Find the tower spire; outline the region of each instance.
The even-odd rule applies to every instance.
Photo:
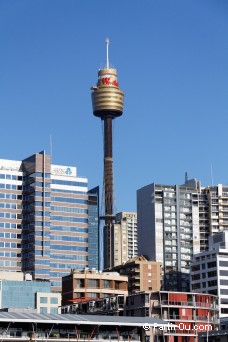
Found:
[[[109,38],[106,38],[106,42],[105,40],[106,44],[106,68],[109,69],[109,42],[110,44]]]

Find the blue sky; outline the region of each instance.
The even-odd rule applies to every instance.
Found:
[[[110,38],[110,62],[118,71],[120,88],[125,91],[125,102],[124,115],[114,121],[114,172],[116,205],[117,211],[131,211],[136,209],[136,190],[152,182],[167,184],[183,184],[186,170],[190,178],[197,178],[204,185],[211,185],[211,164],[214,183],[228,184],[228,160],[227,156],[228,118],[228,2],[224,0],[118,0],[114,1],[62,0],[0,0],[0,113],[1,117],[0,158],[20,160],[44,149],[50,153],[50,134],[52,138],[53,164],[77,166],[79,175],[88,177],[90,187],[102,184],[103,170],[103,147],[101,121],[92,114],[90,87],[96,84],[98,68],[105,66],[105,37]]]

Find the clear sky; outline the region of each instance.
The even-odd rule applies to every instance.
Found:
[[[197,178],[204,185],[221,183],[228,185],[228,0],[111,0],[0,0],[0,159],[13,159],[20,160],[43,149],[50,153],[50,134],[52,138],[53,164],[77,166],[79,176],[88,176],[90,188],[102,184],[103,170],[103,147],[101,121],[92,114],[90,87],[96,84],[98,69],[105,66],[105,37],[110,39],[110,62],[118,71],[120,88],[125,91],[125,106],[123,116],[114,121],[114,172],[116,205],[117,211],[136,211],[136,189],[153,182],[167,184],[183,184],[185,170],[191,178]],[[214,174],[211,178],[211,165]]]

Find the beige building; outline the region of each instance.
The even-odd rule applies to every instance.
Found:
[[[126,262],[130,259],[138,255],[138,246],[137,223],[137,213],[133,212],[121,212],[116,215],[116,219],[114,224],[104,226],[104,268],[108,268],[119,265]]]
[[[26,275],[22,272],[0,272],[0,280],[10,280],[21,281],[26,280],[26,277],[30,275]]]
[[[36,305],[37,313],[58,314],[56,313],[60,314],[61,312],[61,293],[54,292],[50,293],[45,293],[37,292],[36,295]]]
[[[99,272],[96,270],[92,270],[86,269],[82,271],[72,271],[71,274],[62,278],[62,305],[66,305],[78,298],[99,298],[110,297],[116,295],[128,295],[128,276],[123,276],[116,272]]]
[[[134,258],[121,265],[114,267],[110,270],[119,272],[122,275],[128,275],[128,289],[129,293],[132,293],[144,291],[160,291],[162,284],[162,262],[149,261],[143,256],[139,256]]]

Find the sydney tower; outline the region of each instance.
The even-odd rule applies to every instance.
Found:
[[[105,212],[103,218],[105,222],[105,225],[109,225],[114,221],[113,206],[113,166],[112,143],[112,120],[122,115],[123,111],[124,93],[119,88],[117,76],[117,70],[110,67],[109,60],[109,40],[106,38],[106,64],[105,68],[98,71],[98,81],[96,86],[91,87],[92,93],[92,98],[93,114],[97,117],[101,118],[104,124],[104,186]]]

